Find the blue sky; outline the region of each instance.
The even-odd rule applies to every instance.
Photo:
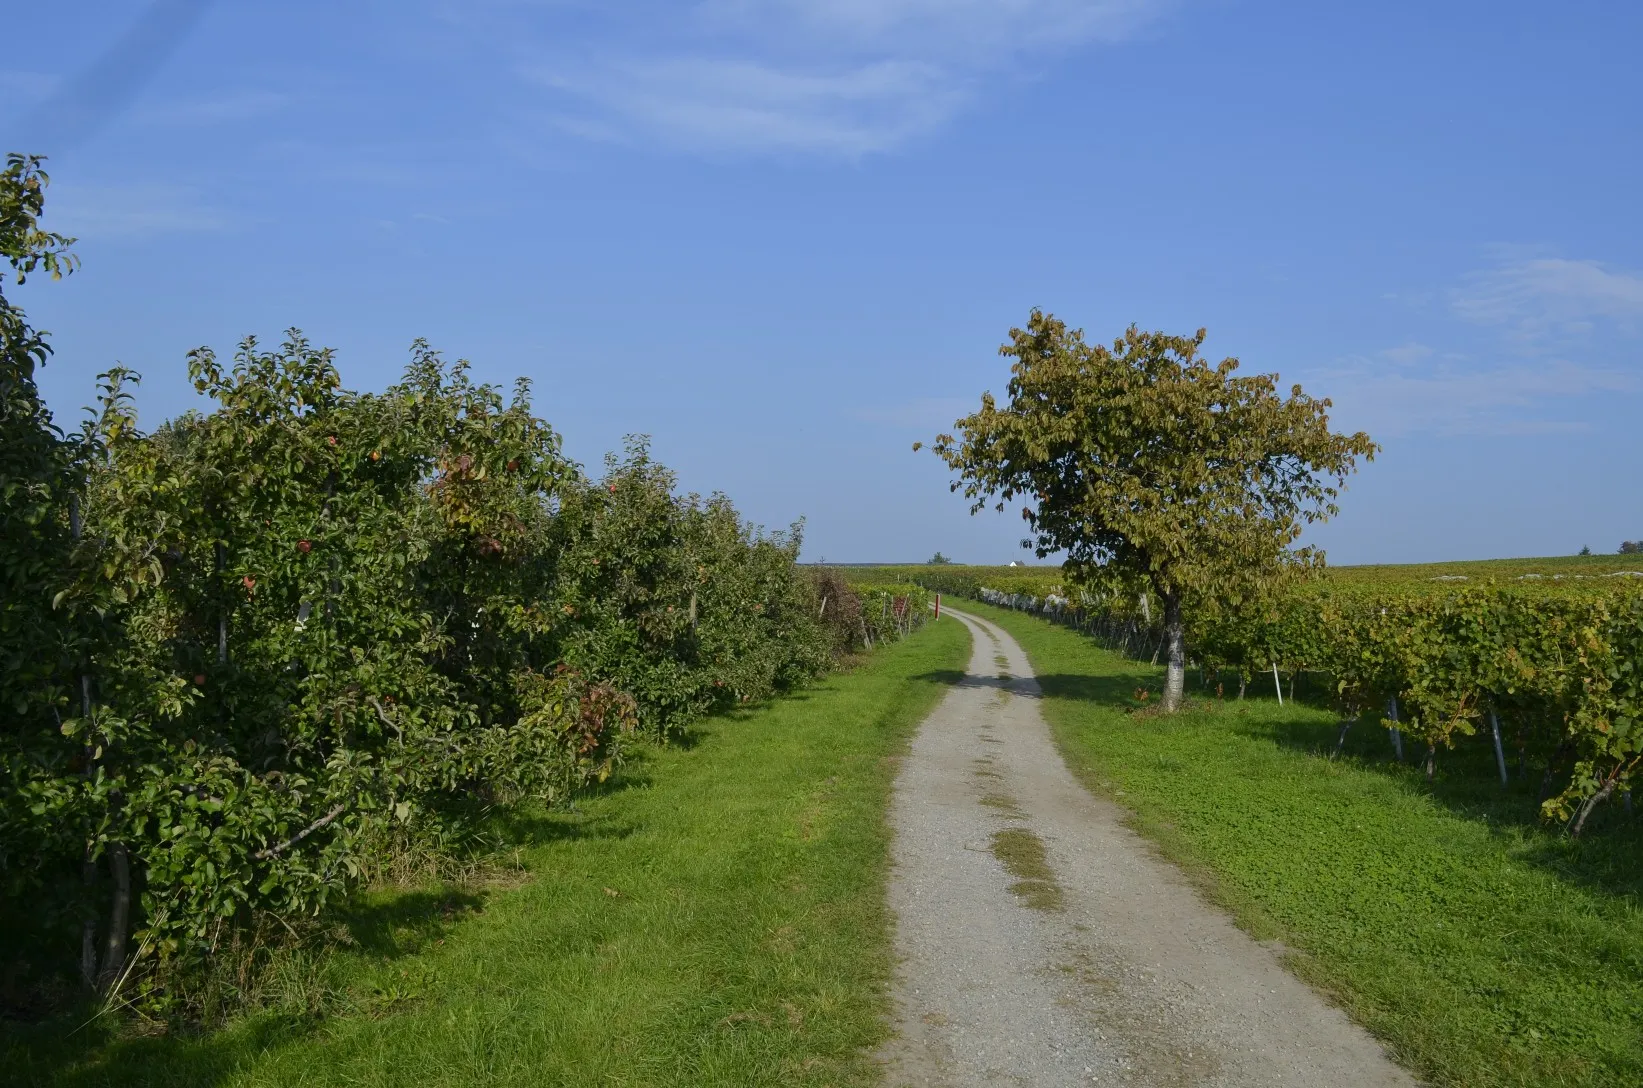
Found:
[[[17,295],[58,347],[42,383],[63,417],[90,401],[95,374],[118,359],[145,374],[140,403],[150,425],[195,403],[182,374],[186,350],[207,343],[226,355],[247,332],[271,341],[292,324],[336,350],[348,385],[376,389],[396,378],[417,335],[501,383],[525,373],[572,455],[593,467],[630,432],[646,432],[689,489],[728,491],[748,516],[774,527],[807,516],[807,557],[839,561],[1018,558],[1019,519],[970,516],[934,457],[909,451],[1008,380],[996,347],[1036,304],[1106,340],[1130,324],[1210,334],[1207,349],[1334,399],[1340,426],[1368,429],[1386,451],[1354,479],[1338,519],[1310,535],[1338,563],[1556,554],[1643,538],[1643,219],[1636,194],[1643,171],[1643,4],[1612,2],[1279,3],[1254,0],[708,0],[697,3],[456,0],[88,1],[22,6],[7,15],[8,54],[0,73],[0,146],[51,155],[48,226],[79,235],[84,268],[64,283],[32,282]]]

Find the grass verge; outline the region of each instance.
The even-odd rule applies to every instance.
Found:
[[[683,745],[646,751],[576,812],[551,814],[521,825],[522,886],[480,894],[440,888],[365,896],[344,914],[351,948],[315,958],[292,957],[287,998],[224,1029],[194,1038],[121,1036],[95,1026],[70,1039],[38,1032],[6,1039],[0,1078],[19,1084],[73,1086],[456,1085],[839,1085],[872,1083],[877,1075],[867,1052],[884,1037],[892,954],[883,891],[889,850],[885,812],[896,754],[945,689],[938,677],[962,670],[969,654],[967,631],[944,620],[876,655],[863,667],[766,706],[708,721]]]
[[[1256,937],[1283,941],[1293,970],[1343,1005],[1413,1071],[1433,1084],[1462,1086],[1602,1086],[1643,1083],[1643,827],[1615,811],[1577,843],[1535,822],[1534,780],[1501,791],[1485,744],[1440,756],[1438,781],[1430,788],[1416,768],[1394,764],[1383,730],[1354,729],[1342,757],[1330,760],[1339,720],[1323,709],[1253,697],[1242,703],[1201,697],[1171,719],[1136,710],[1135,688],[1149,685],[1156,696],[1162,671],[1104,651],[1088,639],[1040,619],[966,602],[961,606],[1005,627],[1025,648],[1043,688],[1045,713],[1068,764],[1093,789],[1115,798],[1134,813],[1133,825],[1188,871]]]

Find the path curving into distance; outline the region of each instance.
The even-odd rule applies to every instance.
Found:
[[[894,835],[889,900],[896,919],[896,1037],[881,1052],[889,1088],[1015,1085],[1252,1086],[1413,1086],[1415,1080],[1391,1062],[1373,1038],[1284,969],[1275,951],[1238,930],[1225,913],[1206,904],[1180,873],[1123,824],[1123,809],[1086,791],[1063,763],[1039,710],[1039,689],[1022,650],[1003,630],[970,614],[947,610],[971,629],[974,650],[967,674],[922,724],[898,773],[890,816]]]

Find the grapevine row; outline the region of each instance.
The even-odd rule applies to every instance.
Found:
[[[1622,568],[1569,578],[1532,572],[1503,581],[1452,578],[1330,575],[1295,585],[1256,605],[1202,610],[1188,632],[1191,653],[1208,671],[1235,670],[1242,688],[1255,674],[1278,670],[1313,674],[1344,719],[1341,738],[1353,722],[1383,726],[1420,747],[1430,776],[1439,750],[1452,748],[1460,738],[1484,733],[1496,744],[1504,777],[1506,745],[1544,762],[1547,769],[1543,815],[1566,822],[1577,835],[1596,805],[1627,790],[1643,767],[1643,580]],[[1061,578],[1046,571],[925,571],[919,581],[934,590],[1053,615],[1144,657],[1158,642],[1154,611],[1146,594],[1095,594],[1064,586]]]

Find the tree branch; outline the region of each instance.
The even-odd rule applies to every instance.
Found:
[[[328,813],[300,832],[276,846],[267,848],[253,855],[256,860],[265,860],[276,856],[315,832],[322,829],[343,814],[347,807],[346,803],[338,803]]]
[[[398,737],[400,744],[404,745],[404,737],[402,728],[389,717],[378,700],[373,696],[367,698],[367,702],[371,705],[384,725],[393,730]]]

